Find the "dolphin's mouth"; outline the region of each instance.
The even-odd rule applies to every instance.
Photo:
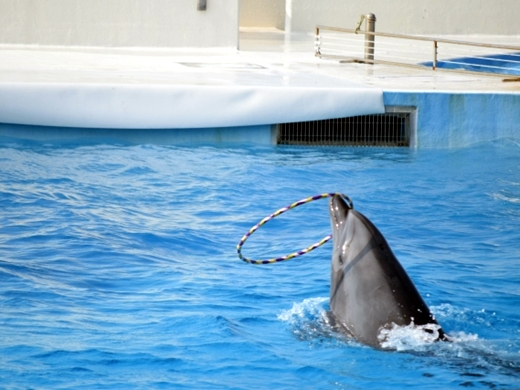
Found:
[[[336,194],[331,198],[329,205],[329,211],[332,222],[333,228],[335,230],[339,229],[341,225],[345,222],[349,211],[353,208],[350,199],[347,199],[349,203],[345,202],[345,201],[341,195]]]

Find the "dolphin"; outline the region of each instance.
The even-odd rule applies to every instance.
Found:
[[[435,319],[408,275],[392,252],[384,237],[369,219],[354,209],[351,203],[347,204],[340,195],[334,195],[329,204],[333,239],[333,251],[331,264],[330,306],[334,326],[352,336],[361,343],[378,348],[383,348],[384,335],[380,331],[396,326],[425,325],[421,329],[437,340],[447,340],[446,335]]]

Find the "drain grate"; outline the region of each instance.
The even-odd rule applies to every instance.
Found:
[[[387,112],[383,114],[367,115],[352,117],[304,122],[279,124],[277,128],[277,145],[301,145],[324,146],[330,145],[339,146],[373,146],[402,147],[411,146],[411,110],[404,112]]]

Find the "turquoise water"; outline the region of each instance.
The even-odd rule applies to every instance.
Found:
[[[477,72],[486,72],[510,75],[520,75],[520,53],[515,52],[504,54],[499,54],[476,57],[469,57],[453,58],[436,62],[436,68],[447,69],[455,69],[472,71]],[[431,61],[420,64],[428,67],[432,67],[433,63]]]
[[[194,389],[491,388],[518,388],[520,381],[520,143],[509,141],[481,144],[469,148],[444,150],[372,149],[319,149],[264,147],[165,147],[161,146],[36,144],[7,142],[0,143],[0,300],[0,384],[5,389]],[[268,266],[243,264],[236,256],[236,245],[245,232],[266,215],[292,202],[322,192],[343,192],[351,197],[355,206],[379,227],[435,315],[454,342],[429,344],[421,341],[411,329],[395,329],[389,341],[392,352],[368,348],[333,332],[327,322],[331,242],[299,259]],[[326,199],[295,208],[265,225],[246,241],[242,253],[251,258],[274,257],[304,248],[330,233]]]

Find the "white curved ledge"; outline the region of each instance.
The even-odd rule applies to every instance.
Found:
[[[0,123],[47,126],[90,128],[163,129],[170,128],[197,128],[246,126],[315,120],[379,113],[384,113],[383,95],[382,90],[342,81],[338,87],[290,86],[274,86],[171,84],[164,85],[146,84],[35,82],[0,82]]]

